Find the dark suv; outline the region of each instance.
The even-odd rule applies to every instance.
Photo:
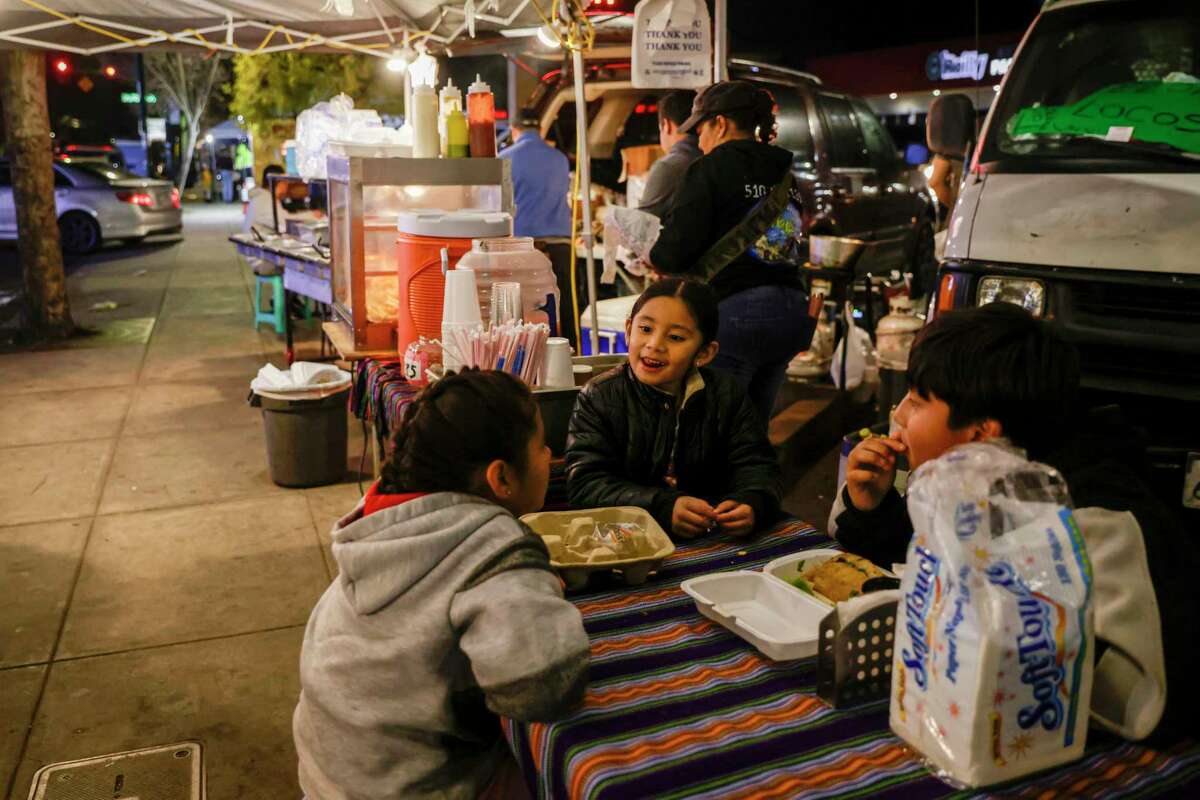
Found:
[[[863,100],[825,87],[817,76],[750,61],[732,60],[729,77],[761,83],[772,92],[777,102],[778,137],[775,143],[794,152],[794,171],[803,195],[805,232],[855,237],[871,243],[857,269],[875,274],[924,270],[929,275],[935,267],[933,239],[934,207],[923,176],[903,161],[886,129]],[[658,142],[657,100],[665,91],[632,88],[628,61],[588,64],[588,76],[588,115],[594,181],[620,191],[621,148]],[[542,114],[542,132],[573,159],[576,119],[572,79],[565,69],[546,74],[530,101]]]

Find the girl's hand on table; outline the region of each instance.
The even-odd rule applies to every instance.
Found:
[[[716,507],[717,522],[723,532],[733,536],[744,536],[749,534],[755,529],[755,515],[752,507],[747,504],[737,502],[733,500],[725,500]]]
[[[870,511],[877,508],[894,483],[897,466],[897,455],[906,452],[906,445],[895,439],[874,436],[860,442],[850,453],[847,464],[847,491],[854,507],[860,511]]]
[[[679,497],[674,506],[672,516],[672,533],[685,538],[693,538],[708,531],[717,521],[717,515],[713,508],[704,500],[688,496]]]

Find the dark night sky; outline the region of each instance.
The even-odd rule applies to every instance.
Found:
[[[733,51],[740,55],[761,57],[798,67],[803,67],[806,58],[959,38],[970,38],[975,34],[975,6],[980,8],[979,33],[1022,33],[1036,15],[1042,0],[929,0],[919,3],[888,0],[866,3],[849,0],[731,0],[728,4]]]

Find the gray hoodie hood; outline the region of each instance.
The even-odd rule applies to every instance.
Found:
[[[434,493],[363,516],[363,502],[334,526],[332,551],[341,571],[340,581],[356,612],[363,614],[375,613],[399,598],[421,580],[477,530],[496,517],[510,515],[504,508],[474,495],[453,493]]]

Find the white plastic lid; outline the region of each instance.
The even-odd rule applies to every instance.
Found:
[[[469,93],[482,93],[486,92],[489,93],[492,91],[489,84],[483,82],[479,73],[477,73],[476,81],[471,84],[468,90]]]
[[[397,230],[403,233],[421,236],[470,239],[509,236],[512,232],[512,216],[506,212],[421,210],[402,212],[398,215]]]
[[[462,93],[460,89],[454,86],[452,79],[448,79],[445,87],[443,87],[439,94],[442,105],[448,100],[457,100],[461,107]]]

